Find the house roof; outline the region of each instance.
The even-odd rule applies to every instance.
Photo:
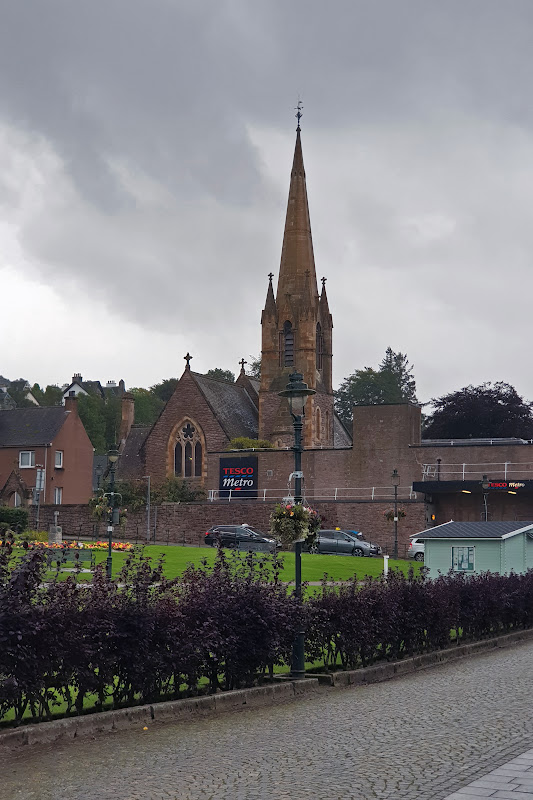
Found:
[[[35,407],[31,408],[21,408],[0,411],[0,447],[33,446],[47,445],[51,443],[63,425],[69,412],[63,407]]]
[[[208,377],[191,371],[191,374],[211,408],[220,425],[230,439],[241,437],[258,438],[258,410],[250,397],[244,388],[236,384]]]
[[[118,463],[117,475],[120,480],[130,480],[142,478],[144,474],[143,463],[141,455],[141,449],[148,433],[151,429],[150,426],[142,425],[133,425],[128,435]]]
[[[504,539],[529,530],[533,529],[533,522],[515,521],[462,522],[450,521],[424,531],[417,535],[417,539]]]

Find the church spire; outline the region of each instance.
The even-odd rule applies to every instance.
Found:
[[[309,281],[313,297],[318,295],[307,193],[300,130],[300,120],[301,112],[299,103],[298,110],[298,123],[293,163],[292,167],[285,226],[276,299],[278,307],[281,299],[288,295],[295,299],[303,297],[306,289],[306,271],[309,270]]]
[[[274,276],[271,271],[268,276],[269,278],[269,282],[264,310],[263,309],[262,322],[267,316],[275,318],[276,314],[276,304],[274,296],[273,289],[272,280]]]

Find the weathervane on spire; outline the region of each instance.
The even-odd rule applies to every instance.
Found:
[[[302,111],[303,107],[302,103],[300,99],[298,99],[297,107],[295,109],[297,112],[296,117],[298,122],[297,131],[300,131],[300,120],[303,115]]]

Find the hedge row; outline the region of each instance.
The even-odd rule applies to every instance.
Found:
[[[0,717],[19,722],[29,714],[36,720],[49,719],[58,709],[67,714],[81,713],[89,697],[98,710],[111,703],[115,707],[251,685],[278,665],[288,665],[295,632],[306,625],[306,660],[321,662],[324,668],[355,668],[382,659],[394,659],[449,645],[451,641],[472,640],[515,628],[533,626],[533,573],[505,577],[487,574],[479,577],[447,576],[434,581],[393,572],[386,581],[368,579],[334,588],[325,581],[319,593],[302,603],[279,580],[279,561],[254,556],[226,558],[221,550],[214,567],[191,568],[179,579],[165,580],[161,563],[154,565],[139,552],[130,556],[117,580],[107,581],[101,564],[95,568],[90,589],[74,577],[43,583],[46,567],[42,551],[32,550],[15,563],[9,547],[0,548]]]

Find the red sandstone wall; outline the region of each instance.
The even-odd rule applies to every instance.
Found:
[[[267,533],[272,504],[252,501],[226,503],[221,501],[214,503],[164,504],[151,510],[151,531],[159,542],[198,545],[202,544],[206,530],[214,524],[240,524],[245,522]],[[379,502],[316,502],[312,505],[325,517],[323,526],[354,529],[362,531],[366,538],[380,544],[386,552],[392,553],[394,538],[393,523],[384,519],[384,512],[391,508],[390,504]],[[53,511],[59,510],[58,524],[62,525],[64,537],[91,536],[104,539],[108,536],[106,523],[95,524],[86,506],[43,506],[40,513],[41,527],[45,529],[54,522]],[[399,551],[401,555],[405,554],[409,535],[425,529],[424,504],[416,501],[401,503],[406,512],[406,517],[399,522],[398,529]],[[127,524],[114,535],[114,539],[144,542],[147,538],[146,511],[136,515],[128,514]]]

